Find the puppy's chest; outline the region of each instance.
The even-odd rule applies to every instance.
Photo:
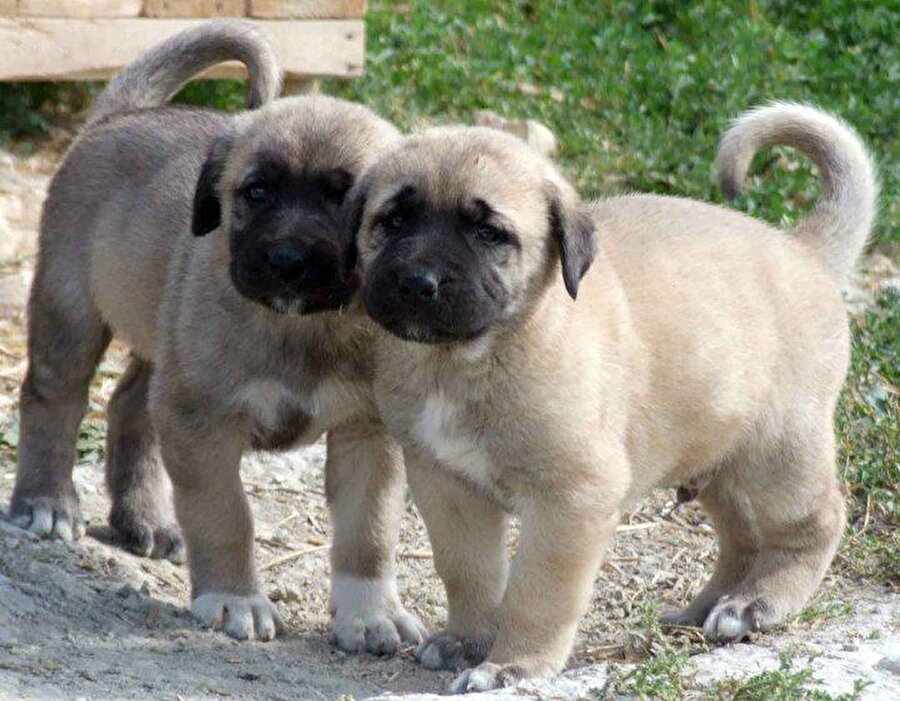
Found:
[[[364,386],[336,377],[328,377],[309,387],[286,381],[274,379],[259,379],[247,383],[240,393],[239,406],[241,412],[248,422],[252,448],[260,450],[284,450],[296,444],[307,444],[313,442],[324,432],[355,415],[364,413],[366,403]]]
[[[512,503],[512,495],[503,478],[502,458],[495,453],[490,438],[490,429],[485,430],[478,418],[478,413],[469,406],[456,400],[439,389],[412,405],[407,416],[407,437],[419,447],[425,450],[445,469],[454,473],[493,495],[504,504]]]

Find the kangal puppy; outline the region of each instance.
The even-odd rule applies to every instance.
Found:
[[[824,176],[824,194],[813,213],[792,232],[783,232],[735,212],[695,201],[644,194],[584,203],[552,164],[511,136],[479,128],[435,128],[405,139],[368,170],[347,201],[349,228],[359,234],[346,253],[346,270],[359,260],[364,308],[388,332],[379,339],[375,386],[381,416],[403,446],[411,487],[432,539],[436,569],[445,583],[449,605],[448,627],[419,647],[417,658],[430,669],[478,665],[456,678],[454,691],[484,690],[528,676],[557,673],[564,665],[606,546],[622,514],[653,486],[688,481],[704,486],[699,497],[717,526],[721,548],[714,576],[694,601],[665,620],[703,627],[710,640],[725,641],[770,628],[801,608],[818,585],[834,553],[845,518],[836,470],[832,415],[848,362],[848,326],[839,289],[864,247],[875,209],[876,183],[869,157],[855,134],[839,121],[810,107],[776,103],[741,117],[723,140],[719,164],[726,193],[736,192],[754,153],[764,146],[788,143],[812,157]],[[522,531],[513,564],[508,569],[503,537],[510,511],[521,515]]]
[[[341,200],[362,170],[398,135],[394,127],[363,107],[324,97],[276,100],[281,75],[270,48],[251,26],[218,22],[179,34],[146,54],[112,82],[52,182],[43,214],[38,262],[29,308],[29,369],[22,392],[20,462],[10,513],[16,522],[36,533],[69,539],[84,530],[71,477],[77,433],[95,366],[113,335],[130,344],[134,356],[110,403],[107,474],[113,505],[109,521],[120,538],[139,554],[182,558],[184,550],[174,522],[163,464],[174,487],[175,511],[186,541],[195,615],[238,638],[271,639],[279,624],[276,610],[260,590],[255,571],[253,525],[239,475],[240,456],[248,449],[282,449],[329,432],[325,486],[334,521],[332,610],[337,641],[343,648],[388,652],[422,638],[423,626],[400,605],[393,576],[393,553],[402,506],[403,471],[400,451],[383,430],[373,407],[367,323],[341,311],[355,287],[339,278]],[[244,61],[250,72],[250,105],[263,108],[238,115],[166,107],[168,99],[192,76],[228,58]]]

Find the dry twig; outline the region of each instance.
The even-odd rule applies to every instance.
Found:
[[[301,558],[305,556],[322,550],[327,548],[327,545],[317,545],[312,547],[301,550],[297,550],[282,557],[274,560],[261,567],[259,571],[267,571]]]

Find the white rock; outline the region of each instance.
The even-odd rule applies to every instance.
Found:
[[[4,609],[16,617],[35,613],[38,609],[37,605],[33,597],[23,592],[15,586],[15,582],[0,574],[0,610]]]
[[[475,125],[488,127],[501,130],[519,137],[525,141],[538,152],[546,156],[553,156],[557,150],[557,141],[555,136],[549,128],[541,123],[534,120],[514,120],[508,119],[490,110],[480,110],[475,113],[474,119]]]
[[[894,674],[900,676],[900,655],[895,655],[893,656],[884,656],[875,666],[875,668],[881,670],[885,670]]]

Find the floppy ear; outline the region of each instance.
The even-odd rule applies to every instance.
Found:
[[[216,229],[221,224],[221,204],[218,188],[220,180],[231,144],[231,138],[222,136],[217,138],[211,147],[198,179],[194,196],[192,221],[191,228],[194,236],[202,236]]]
[[[342,220],[342,248],[340,264],[340,276],[345,282],[352,277],[358,261],[358,252],[357,237],[361,224],[371,180],[371,176],[366,172],[351,189],[344,201],[341,214]]]
[[[571,298],[576,299],[580,282],[592,263],[596,253],[595,227],[591,216],[576,194],[562,191],[558,185],[548,181],[548,199],[551,230],[559,246],[562,271],[566,288]]]

